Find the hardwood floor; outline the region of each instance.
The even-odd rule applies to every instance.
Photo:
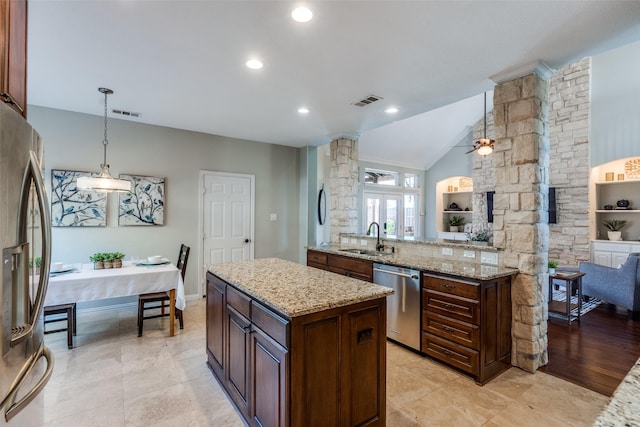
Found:
[[[608,309],[605,304],[584,315],[579,322],[574,321],[571,326],[559,320],[551,319],[548,323],[548,342],[549,364],[540,370],[610,397],[640,355],[640,321],[633,321],[627,314]]]

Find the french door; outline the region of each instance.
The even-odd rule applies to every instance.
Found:
[[[403,238],[404,220],[402,213],[402,196],[400,195],[379,193],[365,192],[365,216],[366,220],[363,225],[365,234],[371,222],[377,222],[380,226],[380,237],[387,238]],[[374,237],[378,230],[374,227],[371,235]]]

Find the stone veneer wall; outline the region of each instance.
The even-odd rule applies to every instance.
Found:
[[[591,58],[586,58],[568,65],[557,71],[549,80],[549,136],[550,140],[549,167],[549,187],[556,187],[557,224],[549,224],[549,258],[557,260],[561,266],[577,266],[580,261],[588,261],[590,252],[589,229],[589,146]]]
[[[548,276],[546,270],[549,236],[549,230],[546,212],[547,208],[549,151],[548,104],[548,81],[533,73],[523,77],[498,84],[494,92],[494,114],[496,141],[493,161],[495,178],[494,215],[494,247],[504,250],[504,266],[520,270],[512,284],[512,364],[533,373],[548,361],[547,346],[547,316],[546,293]]]
[[[346,138],[339,138],[330,143],[330,205],[331,219],[330,226],[331,242],[338,243],[340,233],[355,233],[358,229],[358,213],[359,209],[358,192],[358,141]]]

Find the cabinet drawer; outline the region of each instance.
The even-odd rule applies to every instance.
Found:
[[[247,318],[250,318],[251,299],[247,296],[241,292],[237,290],[231,286],[227,286],[226,298],[227,304],[231,306],[241,314]]]
[[[423,311],[422,319],[423,323],[422,329],[426,332],[444,338],[479,351],[479,327],[475,325],[427,311]]]
[[[474,375],[478,375],[479,357],[479,353],[476,351],[430,334],[423,332],[422,337],[422,349],[424,353],[465,371]]]
[[[479,284],[474,282],[465,282],[457,280],[453,280],[448,278],[426,274],[423,274],[423,287],[429,289],[459,296],[479,300]]]
[[[322,265],[327,265],[327,254],[325,253],[318,252],[312,251],[308,251],[307,254],[307,262],[310,263]]]
[[[327,259],[328,266],[360,274],[360,275],[368,277],[372,277],[373,271],[373,263],[369,261],[334,255],[330,255]]]
[[[440,292],[429,290],[423,290],[423,309],[437,313],[446,316],[469,322],[475,324],[479,324],[479,301],[458,297]]]
[[[251,317],[252,323],[263,331],[281,345],[286,348],[289,348],[288,329],[289,321],[281,317],[255,301],[253,303]]]

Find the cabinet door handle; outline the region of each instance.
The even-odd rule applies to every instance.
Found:
[[[452,304],[446,303],[442,303],[442,306],[447,309],[453,309],[456,307]]]
[[[443,331],[450,334],[452,334],[456,331],[452,328],[441,324],[440,329]]]
[[[443,287],[447,289],[455,289],[456,286],[455,285],[451,285],[446,283],[442,283],[442,287]]]

